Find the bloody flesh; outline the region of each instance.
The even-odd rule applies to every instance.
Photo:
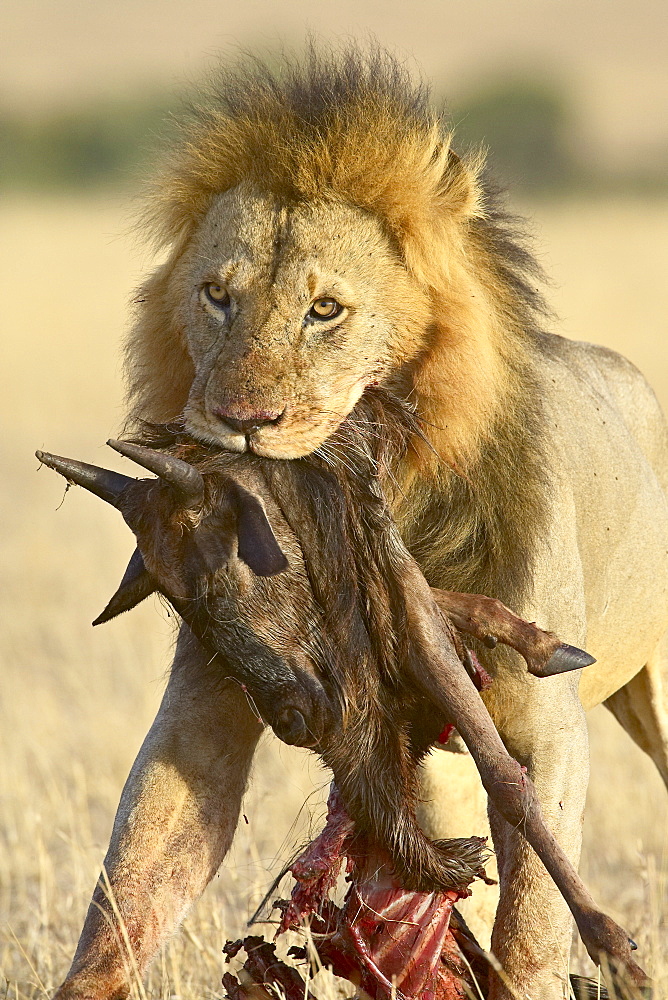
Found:
[[[335,785],[331,787],[325,828],[289,868],[296,882],[290,900],[278,902],[282,915],[277,936],[291,929],[299,929],[308,923],[320,963],[368,994],[374,1000],[389,1000],[393,996],[406,1000],[456,1000],[477,994],[469,962],[460,945],[462,932],[451,928],[452,907],[462,895],[456,892],[411,892],[400,887],[393,874],[388,855],[357,833]],[[273,947],[256,936],[226,947],[230,957],[243,945],[248,956],[242,980],[283,990],[289,998],[299,989],[295,979],[295,969],[282,963],[274,954]],[[341,908],[329,898],[345,863],[349,887]],[[232,1000],[245,996],[244,987],[228,972],[223,981]]]

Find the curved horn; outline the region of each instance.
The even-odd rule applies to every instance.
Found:
[[[128,485],[136,482],[136,480],[118,473],[71,459],[50,454],[38,450],[34,453],[41,463],[55,470],[68,480],[88,490],[107,502],[115,506],[118,498]]]
[[[195,506],[202,502],[204,491],[204,480],[199,471],[186,462],[173,456],[133,443],[111,439],[106,443],[119,453],[152,472],[169,484],[176,490],[183,501],[190,506]]]

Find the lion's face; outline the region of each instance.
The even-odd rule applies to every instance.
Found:
[[[199,439],[235,451],[250,451],[269,457],[288,459],[307,455],[320,446],[351,410],[368,384],[384,381],[420,352],[428,324],[428,301],[408,274],[379,220],[357,208],[333,201],[286,206],[245,186],[218,196],[172,275],[180,329],[184,331],[195,373],[185,410],[187,430]]]

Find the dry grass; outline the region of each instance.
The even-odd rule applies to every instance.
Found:
[[[122,783],[158,703],[174,627],[162,611],[147,606],[97,631],[89,626],[117,583],[131,547],[130,535],[112,512],[73,490],[58,510],[63,491],[55,475],[37,471],[36,446],[112,465],[100,444],[119,426],[122,410],[117,346],[130,293],[145,263],[130,242],[118,236],[126,224],[118,204],[98,202],[7,203],[0,211],[8,256],[0,281],[4,323],[2,371],[8,376],[0,402],[4,414],[2,502],[2,701],[0,705],[2,796],[0,808],[0,971],[7,981],[7,997],[40,997],[57,983],[68,966],[108,837]],[[667,205],[572,205],[539,211],[548,265],[562,285],[553,294],[567,331],[622,348],[648,371],[665,402],[668,398],[668,343],[663,293],[668,215]],[[184,931],[165,947],[150,974],[148,995],[193,998],[220,995],[221,947],[227,937],[238,935],[280,863],[321,817],[326,776],[307,755],[265,738],[230,861],[189,916]],[[593,768],[583,869],[596,897],[637,937],[643,960],[665,982],[661,996],[668,996],[668,968],[665,941],[668,936],[668,799],[653,769],[603,709],[592,716]],[[576,945],[573,967],[587,968]]]

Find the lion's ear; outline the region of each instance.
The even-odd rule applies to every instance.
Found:
[[[475,156],[463,159],[448,145],[443,151],[444,164],[440,182],[439,199],[443,201],[449,212],[469,218],[482,214],[482,191],[479,179],[484,168],[485,158],[482,151]]]

